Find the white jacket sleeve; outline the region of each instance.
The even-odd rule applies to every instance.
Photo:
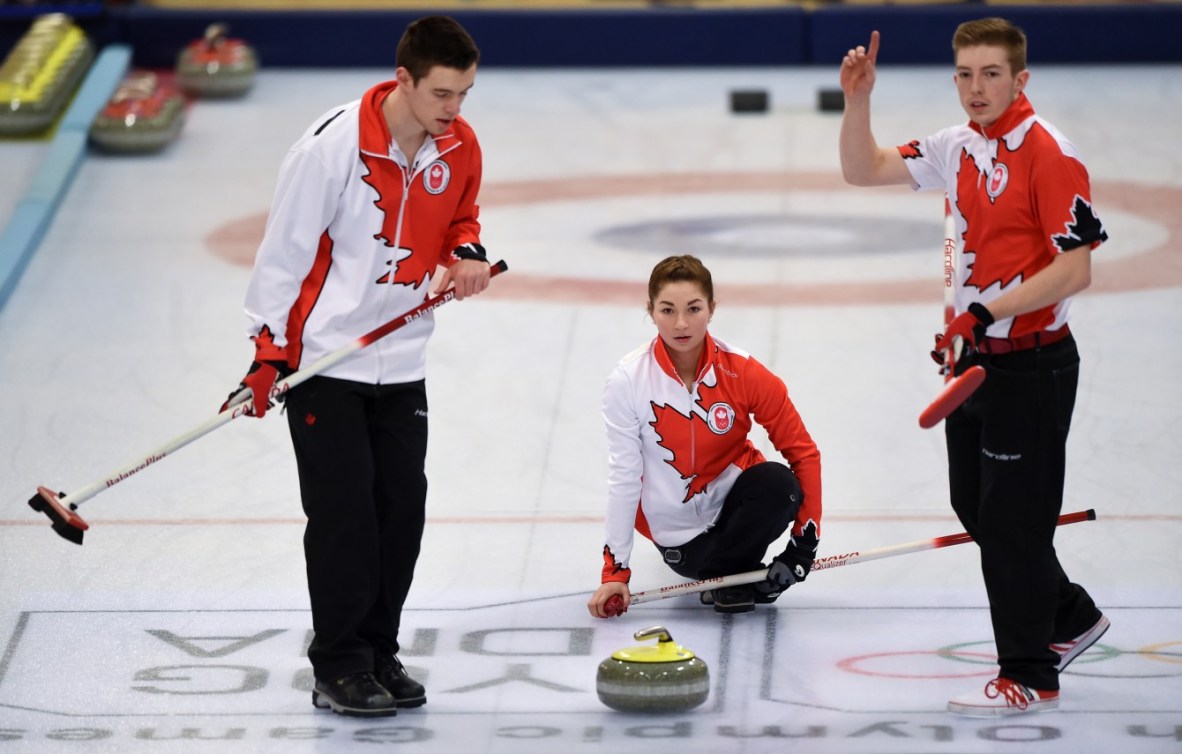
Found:
[[[945,188],[945,164],[947,160],[948,143],[953,134],[953,128],[947,128],[907,145],[908,156],[903,160],[912,177],[915,191],[925,191]]]
[[[606,545],[619,567],[627,569],[633,544],[635,522],[641,494],[643,471],[640,428],[640,421],[635,409],[634,388],[627,373],[618,366],[608,378],[603,395],[602,411],[607,433],[608,459],[608,495],[606,517]]]
[[[248,336],[257,335],[264,326],[269,327],[277,345],[285,346],[287,319],[305,278],[313,267],[324,233],[335,215],[343,188],[343,180],[327,168],[316,154],[297,143],[288,153],[282,164],[263,239],[258,250],[247,292],[245,308],[249,323]]]

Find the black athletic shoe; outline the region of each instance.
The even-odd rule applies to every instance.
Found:
[[[782,594],[782,590],[765,582],[757,582],[753,587],[753,594],[754,600],[756,605],[774,603],[778,597]]]
[[[360,672],[351,674],[331,682],[316,681],[312,696],[313,705],[320,709],[330,708],[335,713],[343,715],[363,717],[392,716],[397,714],[396,704],[392,695],[379,683],[371,672]]]
[[[378,655],[375,659],[375,673],[377,681],[387,690],[393,698],[397,707],[404,708],[410,708],[422,706],[426,701],[425,687],[411,678],[396,655]]]
[[[714,611],[720,613],[742,613],[754,610],[755,599],[753,589],[748,585],[725,587],[713,590]]]
[[[782,592],[778,590],[767,592],[761,590],[762,583],[757,583],[754,587],[754,604],[757,605],[774,603]],[[707,606],[714,606],[714,590],[707,590],[699,593],[700,604]]]

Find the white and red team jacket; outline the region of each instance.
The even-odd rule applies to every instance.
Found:
[[[1057,254],[1085,246],[1095,249],[1108,237],[1092,207],[1088,174],[1074,147],[1055,127],[1036,115],[1025,94],[1020,94],[998,120],[986,129],[970,121],[898,147],[918,190],[942,189],[947,193],[963,252],[955,275],[956,313],[964,312],[973,301],[985,305],[1049,265]],[[989,337],[1012,338],[1046,330],[1057,330],[1067,322],[1071,296],[1051,306],[995,322],[987,331]]]
[[[791,465],[805,496],[790,534],[798,537],[811,522],[819,539],[822,506],[820,454],[789,397],[784,382],[747,353],[707,334],[697,378],[690,393],[678,375],[660,336],[620,360],[606,382],[602,409],[608,436],[608,497],[602,581],[628,582],[634,529],[665,548],[682,545],[713,526],[738,475],[745,469],[766,460],[748,437],[754,421],[766,430],[772,444]]]
[[[290,366],[307,365],[425,301],[436,266],[455,264],[451,252],[462,244],[479,242],[477,195],[482,177],[481,151],[471,127],[459,117],[443,135],[427,139],[412,161],[403,155],[391,137],[380,106],[397,83],[393,81],[375,85],[358,100],[328,111],[295,142],[283,161],[263,240],[259,247],[245,302],[250,336],[285,348]],[[324,375],[373,384],[391,384],[419,380],[425,377],[425,346],[435,324],[429,313],[326,370]]]

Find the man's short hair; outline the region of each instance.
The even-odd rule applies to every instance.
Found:
[[[433,66],[441,66],[465,71],[479,62],[480,53],[473,39],[459,23],[447,16],[428,16],[412,22],[406,29],[398,45],[396,55],[396,65],[407,70],[415,83],[428,74]]]
[[[960,24],[953,35],[952,46],[955,56],[962,48],[981,46],[999,47],[1006,50],[1006,56],[1011,66],[1011,73],[1015,74],[1027,68],[1027,40],[1024,31],[1007,20],[999,17],[991,17],[971,21]]]

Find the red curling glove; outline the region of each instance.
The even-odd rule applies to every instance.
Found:
[[[936,342],[936,349],[932,354],[937,363],[944,363],[943,352],[952,348],[954,342],[957,337],[961,338],[966,352],[974,350],[985,337],[987,328],[995,322],[994,317],[985,306],[977,302],[973,302],[969,306],[967,311],[957,316],[949,323],[943,336],[938,338]]]
[[[248,387],[252,390],[251,405],[246,413],[259,418],[265,416],[267,410],[274,405],[270,398],[271,391],[277,381],[291,374],[292,370],[287,362],[285,349],[274,344],[270,331],[265,325],[259,335],[254,337],[256,348],[255,358],[238,387],[232,391],[220,408],[220,412],[227,410],[233,397]],[[282,401],[282,397],[277,395],[276,400]]]

